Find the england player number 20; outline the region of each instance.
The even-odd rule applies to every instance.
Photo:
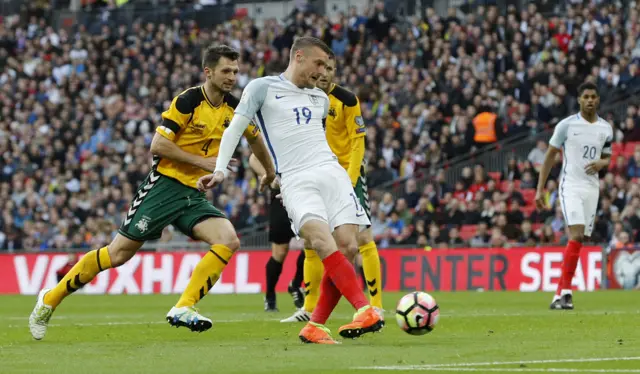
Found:
[[[595,159],[597,151],[595,146],[588,146],[586,145],[584,146],[583,147],[584,152],[583,157],[585,159],[591,159],[591,160]]]
[[[296,120],[298,125],[302,124],[301,123],[301,115],[306,120],[305,124],[309,124],[310,121],[312,117],[312,113],[310,109],[307,107],[303,107],[301,108],[294,108],[293,111],[296,115]]]

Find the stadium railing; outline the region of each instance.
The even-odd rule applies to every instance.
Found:
[[[445,181],[452,186],[459,178],[463,169],[481,162],[487,172],[498,172],[504,170],[510,157],[520,160],[526,160],[528,154],[535,146],[538,140],[549,140],[554,129],[548,129],[534,135],[527,134],[507,139],[489,146],[474,154],[461,155],[431,168],[417,170],[413,176],[399,178],[381,185],[369,189],[372,199],[380,199],[384,193],[389,192],[396,198],[400,197],[404,193],[407,180],[412,179],[416,180],[419,192],[432,180],[439,170],[444,170]],[[624,120],[629,106],[640,106],[640,89],[625,90],[621,89],[623,98],[613,103],[604,104],[599,111],[600,115],[604,117],[612,114],[616,123]]]
[[[0,15],[3,16],[11,15],[15,14],[19,14],[21,10],[21,8],[24,4],[24,0],[0,0]]]
[[[539,139],[549,139],[553,130],[547,130],[534,135],[522,135],[507,139],[486,147],[478,152],[459,156],[441,163],[431,168],[418,170],[415,174],[409,177],[402,177],[379,186],[370,189],[370,194],[373,199],[380,199],[385,193],[390,192],[396,198],[400,197],[404,194],[406,182],[410,179],[414,179],[417,183],[418,191],[421,192],[425,185],[433,181],[435,176],[440,170],[444,171],[445,176],[445,180],[448,184],[452,185],[460,178],[462,169],[480,163],[484,165],[487,171],[500,171],[506,166],[509,157],[525,158]]]

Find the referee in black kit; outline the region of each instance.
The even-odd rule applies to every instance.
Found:
[[[281,274],[283,265],[289,250],[289,246],[291,239],[295,237],[291,227],[291,223],[285,209],[280,200],[276,198],[280,191],[276,179],[271,186],[271,195],[269,213],[269,240],[271,243],[272,255],[266,265],[266,282],[265,311],[270,312],[277,312],[276,297],[275,289]],[[304,294],[301,285],[303,278],[304,251],[300,251],[297,261],[296,272],[294,279],[288,284],[288,291],[292,297],[296,308],[301,308],[304,303]],[[265,174],[265,170],[257,158],[252,154],[249,160],[249,164],[259,178]]]

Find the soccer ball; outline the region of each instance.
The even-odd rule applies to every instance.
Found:
[[[424,292],[413,292],[402,297],[397,305],[396,312],[396,321],[401,329],[411,335],[423,335],[432,331],[438,321],[440,311],[435,299],[430,295]]]

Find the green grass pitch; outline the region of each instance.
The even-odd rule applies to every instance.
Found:
[[[405,334],[396,326],[393,310],[402,293],[384,294],[388,323],[382,333],[368,335],[358,340],[348,340],[337,346],[302,345],[296,336],[303,324],[280,324],[279,319],[287,316],[294,310],[290,297],[284,293],[278,296],[280,313],[268,314],[262,311],[262,295],[209,295],[199,305],[202,313],[213,318],[214,328],[201,334],[170,327],[163,318],[178,296],[70,296],[54,315],[47,335],[43,341],[34,341],[28,332],[27,319],[35,301],[35,296],[0,296],[0,374],[25,373],[115,373],[119,374],[140,373],[208,373],[367,373],[464,372],[489,373],[532,372],[602,373],[607,372],[640,373],[640,292],[609,292],[577,293],[575,311],[551,311],[547,309],[551,296],[543,293],[435,293],[442,312],[439,324],[432,333],[418,337]],[[352,317],[352,310],[343,300],[327,325],[334,331]]]

